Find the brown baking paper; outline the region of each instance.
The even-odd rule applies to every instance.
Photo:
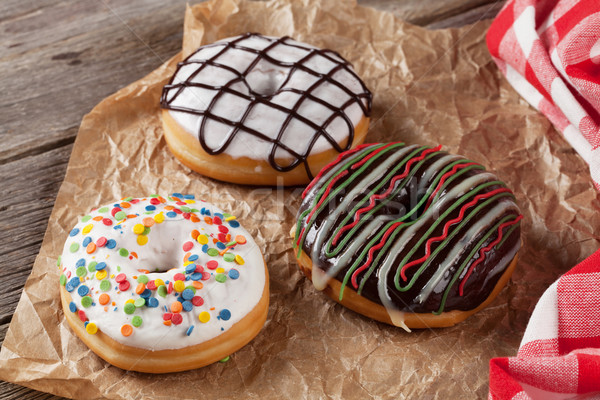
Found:
[[[192,172],[173,157],[165,144],[159,113],[159,95],[181,55],[177,55],[154,72],[102,101],[83,119],[63,184],[59,192],[42,246],[5,339],[0,356],[0,378],[32,388],[74,398],[154,399],[179,398],[415,398],[442,399],[487,397],[489,358],[515,354],[534,305],[548,284],[599,247],[600,201],[589,180],[588,168],[543,116],[527,105],[504,80],[487,53],[484,37],[489,20],[459,29],[430,31],[401,22],[390,14],[358,6],[352,1],[280,0],[269,2],[226,0],[200,4],[186,10],[183,57],[202,44],[249,31],[272,35],[289,35],[300,41],[335,50],[351,61],[374,94],[374,110],[368,141],[402,141],[432,145],[443,144],[445,149],[479,161],[498,174],[514,191],[525,217],[523,224],[523,246],[518,266],[511,283],[489,307],[453,328],[408,332],[376,322],[348,310],[316,291],[298,270],[288,235],[300,200],[301,189],[256,188],[218,182]],[[60,306],[56,260],[76,218],[96,206],[127,196],[141,196],[157,192],[165,194],[174,192],[193,193],[235,215],[255,237],[265,255],[270,272],[271,300],[267,322],[258,336],[226,362],[183,373],[155,375],[128,372],[109,365],[89,351],[67,326]]]

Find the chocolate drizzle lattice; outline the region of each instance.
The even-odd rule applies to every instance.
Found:
[[[219,42],[202,47],[179,64],[175,73],[168,84],[164,87],[160,102],[163,108],[196,115],[202,118],[197,134],[201,147],[209,154],[214,155],[224,153],[240,132],[245,132],[267,142],[271,143],[268,161],[275,170],[283,172],[290,171],[303,162],[309,178],[313,178],[307,159],[317,141],[322,137],[339,153],[351,148],[354,137],[354,125],[347,113],[347,109],[355,104],[359,106],[365,116],[371,115],[372,95],[351,67],[351,64],[334,51],[313,48],[294,41],[288,37],[276,38],[267,37],[254,33],[248,33],[227,41]],[[261,61],[290,70],[283,82],[273,93],[263,94],[256,92],[247,82],[248,75]],[[287,114],[275,137],[271,137],[247,125],[247,119],[253,109],[259,105],[274,109]],[[173,104],[179,95],[188,88],[194,87],[214,91],[214,95],[207,103],[204,109],[196,109]],[[281,140],[292,122],[300,122],[313,129],[312,136],[306,141],[308,145],[303,149],[293,148]],[[220,117],[214,108],[219,99],[226,94],[233,96],[241,101],[249,104],[238,120]],[[207,123],[211,120],[231,127],[219,146],[212,148],[207,144]],[[227,64],[223,56],[234,49],[250,53],[255,56],[245,70],[241,71]],[[194,81],[196,77],[209,68],[213,74],[216,69],[234,77],[226,83],[218,86]],[[319,104],[331,113],[320,123],[316,123],[314,119],[300,113],[299,109],[308,100]],[[335,90],[344,92],[349,98],[340,104],[333,104],[314,93],[324,85],[333,85]],[[343,148],[326,129],[337,118],[342,118],[347,128],[347,141]],[[301,90],[287,85],[296,72],[311,75],[314,81],[308,88]],[[278,50],[286,47],[306,52],[297,61],[284,61],[277,58]],[[291,108],[271,101],[274,96],[288,91],[298,96]],[[360,89],[357,94],[341,83],[335,76],[338,71],[359,83]],[[277,149],[284,150],[294,158],[288,165],[281,165],[276,158]],[[178,82],[176,78],[181,68],[192,65],[197,67],[185,80]],[[320,73],[309,66],[310,62],[321,62],[334,65],[325,73]],[[246,41],[256,38],[268,41],[266,47],[259,49],[247,46]],[[206,58],[194,58],[198,53],[210,47],[223,47]],[[239,90],[242,86],[247,92]]]

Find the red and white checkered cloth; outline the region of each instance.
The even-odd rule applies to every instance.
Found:
[[[497,400],[512,399],[571,399],[577,396],[593,399],[600,399],[600,249],[598,251],[565,274],[547,289],[536,306],[530,320],[516,357],[498,358],[490,360],[490,378],[489,399]]]
[[[517,92],[534,107],[543,113],[563,134],[565,138],[590,167],[592,180],[596,188],[600,189],[600,0],[509,0],[495,19],[487,34],[487,42],[490,53],[500,69]]]

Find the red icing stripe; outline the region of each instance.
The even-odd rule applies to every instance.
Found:
[[[471,166],[474,165],[478,165],[477,163],[473,162],[469,163],[458,164],[453,167],[452,170],[443,175],[435,190],[432,193],[428,200],[424,209],[425,212],[429,207],[432,201],[435,197],[445,182],[448,177],[457,172],[458,168],[463,167]]]
[[[394,185],[398,180],[406,177],[410,171],[411,165],[424,159],[429,154],[441,150],[441,144],[435,148],[431,149],[427,149],[418,157],[410,159],[405,166],[404,172],[400,175],[396,175],[390,182],[388,189],[384,193],[377,195],[372,195],[370,198],[369,205],[356,211],[353,222],[352,223],[341,228],[333,239],[332,244],[335,246],[341,235],[346,231],[353,228],[360,220],[360,215],[365,212],[371,210],[375,205],[375,201],[388,196],[392,192]]]
[[[369,160],[376,155],[385,149],[397,143],[398,142],[392,142],[394,143],[389,143],[384,146],[383,146],[372,152],[367,156],[365,157],[360,161],[352,165],[351,168],[353,170],[363,165]]]
[[[306,195],[319,179],[336,164],[342,160],[342,158],[355,153],[367,147],[376,145],[378,143],[372,143],[368,144],[363,144],[356,147],[355,148],[339,154],[335,160],[323,167],[317,175],[309,184],[305,189],[302,194],[302,198],[304,199]]]
[[[348,170],[344,170],[343,172],[338,175],[333,179],[332,180],[327,187],[316,206],[312,209],[309,215],[306,220],[305,224],[309,223],[311,218],[317,210],[327,197],[333,186],[337,181],[343,177],[348,174]]]
[[[364,270],[369,267],[373,259],[373,255],[375,251],[379,249],[384,245],[392,231],[397,227],[403,224],[403,222],[396,222],[387,230],[379,243],[375,246],[370,249],[368,253],[368,257],[367,261],[354,272],[351,278],[352,285],[356,289],[358,289],[357,276]]]
[[[422,257],[404,265],[401,270],[401,276],[404,281],[407,281],[406,272],[412,266],[422,263],[430,256],[432,242],[441,241],[447,238],[449,228],[453,224],[462,220],[466,209],[476,204],[478,200],[488,198],[500,193],[507,192],[512,192],[507,188],[500,188],[493,191],[475,196],[471,201],[463,205],[458,216],[445,224],[442,235],[429,239],[426,244],[426,254]]]
[[[503,234],[503,229],[508,226],[514,225],[522,219],[523,219],[523,215],[519,215],[515,220],[506,222],[500,225],[498,229],[498,237],[487,246],[480,250],[479,258],[471,265],[465,276],[461,282],[459,288],[459,295],[463,297],[463,292],[464,286],[466,282],[472,273],[475,267],[485,259],[485,253],[489,251],[493,247],[502,240]]]

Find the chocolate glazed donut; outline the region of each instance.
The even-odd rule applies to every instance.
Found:
[[[363,145],[340,155],[338,159],[323,169],[305,190],[298,214],[298,221],[292,232],[296,254],[304,272],[311,277],[316,289],[325,290],[338,301],[361,313],[406,329],[454,325],[489,303],[502,288],[512,273],[520,245],[520,222],[522,216],[511,191],[481,165],[462,157],[424,146],[390,143]],[[366,304],[347,304],[362,301]]]

